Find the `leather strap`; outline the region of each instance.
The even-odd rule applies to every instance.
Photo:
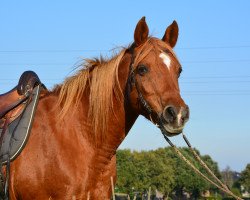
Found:
[[[139,102],[147,112],[147,114],[151,115],[153,110],[152,109],[145,99],[144,98],[141,92],[140,93],[139,85],[136,79],[136,74],[134,64],[135,57],[134,52],[134,45],[132,45],[130,49],[131,57],[131,61],[130,65],[129,69],[130,67],[129,77],[128,79],[130,83],[128,84],[132,85],[136,85],[135,86],[138,96]],[[131,91],[127,91],[128,95],[129,98],[129,92]],[[130,87],[131,89],[131,86]]]

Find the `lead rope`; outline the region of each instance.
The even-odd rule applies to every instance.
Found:
[[[225,184],[222,183],[214,174],[208,167],[201,159],[198,155],[194,150],[189,142],[185,136],[183,137],[185,141],[189,147],[194,156],[197,160],[206,170],[210,175],[214,177],[216,181],[218,181],[221,185],[221,186],[217,184],[201,172],[185,157],[178,149],[170,140],[168,137],[167,137],[165,128],[161,125],[157,126],[159,127],[165,139],[177,154],[179,158],[181,158],[187,165],[191,167],[194,172],[199,175],[210,183],[215,186],[219,189],[228,194],[232,196],[236,199],[239,200],[243,200],[243,199],[237,196],[230,191]]]
[[[184,134],[182,131],[182,136],[184,140],[188,146],[194,157],[208,173],[221,185],[224,189],[228,191],[228,195],[229,194],[235,198],[237,199],[241,199],[241,198],[237,196],[229,190],[229,188],[219,179],[217,177],[212,171],[200,157],[193,148],[192,146],[185,135]]]

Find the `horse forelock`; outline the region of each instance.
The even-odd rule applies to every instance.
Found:
[[[171,47],[167,44],[161,40],[158,39],[153,37],[149,37],[146,43],[145,43],[141,46],[138,49],[138,51],[134,61],[134,66],[137,66],[141,60],[143,60],[151,51],[156,52],[154,53],[160,52],[165,49],[169,49],[167,50],[171,52],[171,53],[176,59],[178,61],[177,57],[175,53]],[[154,55],[157,56],[159,55]]]

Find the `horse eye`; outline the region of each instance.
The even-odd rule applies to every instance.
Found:
[[[182,72],[182,68],[179,68],[178,76],[179,78]]]
[[[139,65],[137,68],[137,70],[138,74],[142,76],[146,74],[148,72],[148,68],[147,67],[143,65]]]

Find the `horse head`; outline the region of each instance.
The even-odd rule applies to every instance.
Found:
[[[189,118],[189,109],[180,95],[180,90],[178,80],[182,70],[181,64],[178,60],[176,55],[173,50],[178,38],[178,26],[175,20],[170,26],[168,26],[162,39],[151,37],[149,37],[149,30],[144,16],[138,23],[134,32],[134,42],[129,49],[131,56],[129,79],[129,90],[128,94],[131,105],[136,111],[155,123],[161,122],[164,127],[167,131],[169,136],[173,136],[182,132],[185,124]]]

